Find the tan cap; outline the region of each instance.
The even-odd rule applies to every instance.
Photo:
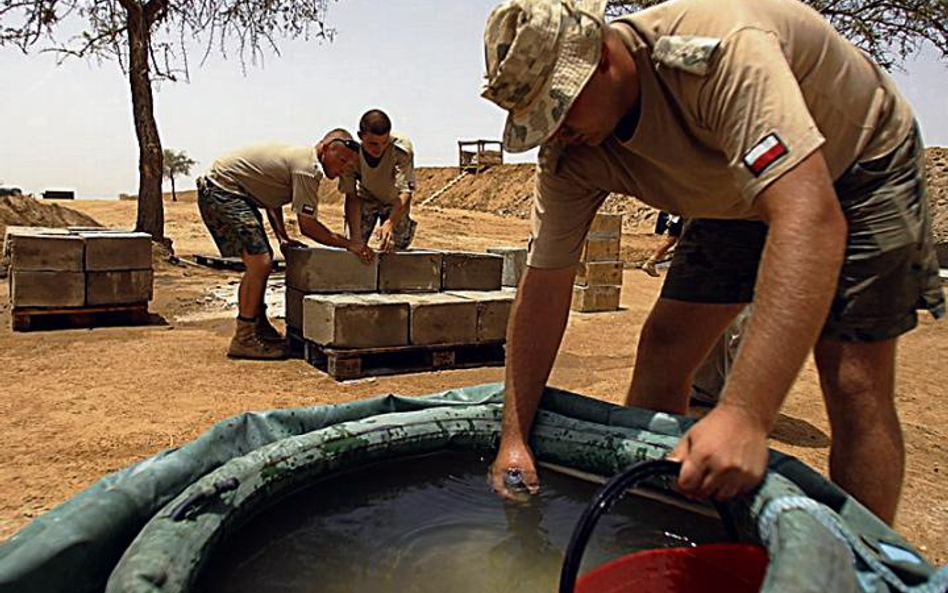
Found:
[[[552,136],[562,123],[569,109],[597,67],[600,57],[606,0],[508,0],[495,8],[488,19],[484,33],[486,73],[481,95],[509,112],[504,133],[505,149],[512,152],[522,152],[541,144]]]

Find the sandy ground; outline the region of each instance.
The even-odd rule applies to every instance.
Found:
[[[503,369],[495,368],[405,375],[338,384],[299,359],[282,362],[236,362],[223,356],[232,330],[232,312],[218,307],[215,314],[194,316],[209,309],[208,292],[238,279],[238,274],[162,264],[156,273],[156,297],[151,308],[162,322],[144,327],[26,333],[11,333],[7,286],[0,289],[0,385],[4,385],[0,406],[6,428],[0,432],[0,538],[8,537],[36,516],[69,498],[106,474],[166,448],[184,444],[224,417],[250,410],[335,403],[392,392],[413,395],[502,379]],[[896,528],[937,564],[948,563],[948,416],[944,368],[948,367],[948,323],[937,324],[926,318],[903,340],[899,355],[898,401],[907,441],[908,467],[903,500]],[[629,268],[625,274],[621,311],[602,314],[573,314],[550,384],[619,403],[627,387],[640,324],[658,293],[661,281]],[[814,368],[810,361],[792,391],[771,441],[774,448],[797,456],[820,471],[825,471],[830,438]],[[420,226],[418,246],[471,249],[520,243],[528,228],[524,220],[446,209],[417,209]],[[179,255],[213,250],[194,203],[168,204],[167,228]],[[134,220],[134,202],[76,202],[74,206],[107,226],[130,227]],[[625,235],[625,258],[634,260],[654,244],[655,236]],[[338,207],[323,210],[331,227],[340,228]]]

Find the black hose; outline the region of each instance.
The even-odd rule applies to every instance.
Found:
[[[682,464],[668,460],[654,460],[636,463],[626,470],[612,478],[596,495],[589,505],[584,510],[573,532],[565,554],[559,589],[559,593],[573,593],[582,559],[583,554],[593,531],[600,518],[609,510],[628,489],[649,478],[660,476],[678,476]],[[725,505],[715,502],[714,505],[721,517],[727,537],[732,542],[738,541],[737,531],[733,523],[733,518]]]

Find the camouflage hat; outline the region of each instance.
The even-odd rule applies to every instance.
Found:
[[[562,123],[569,109],[595,70],[600,58],[606,0],[508,0],[495,8],[488,19],[484,35],[486,67],[487,71],[481,95],[509,112],[504,133],[504,147],[511,152],[521,152],[537,146],[550,138]]]

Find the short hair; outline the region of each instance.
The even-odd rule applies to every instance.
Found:
[[[327,141],[338,138],[345,140],[352,140],[353,136],[344,128],[335,128],[327,133],[324,137],[322,141]]]
[[[360,132],[365,133],[370,133],[376,135],[385,135],[390,133],[392,127],[390,118],[382,111],[378,109],[373,109],[365,113],[360,119],[359,128]]]

